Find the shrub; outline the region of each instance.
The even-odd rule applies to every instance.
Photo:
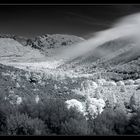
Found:
[[[133,112],[137,112],[137,111],[140,107],[140,97],[139,93],[135,93],[131,96],[129,104],[130,108]]]
[[[60,44],[66,46],[68,44],[65,42],[63,42]]]
[[[46,101],[44,101],[42,105],[40,103],[36,105],[39,107],[35,109],[39,110],[38,111],[38,117],[45,122],[45,125],[49,128],[51,135],[55,134],[56,135],[64,135],[66,131],[68,131],[67,134],[71,134],[69,133],[71,132],[74,134],[79,132],[72,132],[72,131],[75,131],[74,128],[82,134],[81,130],[77,130],[81,128],[75,128],[77,123],[78,124],[82,127],[81,120],[86,121],[85,117],[80,113],[74,109],[70,109],[68,110],[65,103],[62,99],[46,99]],[[67,129],[68,125],[70,125],[70,126],[69,130],[68,127]],[[71,127],[71,131],[70,131],[70,129]],[[65,127],[66,129],[63,128]]]
[[[130,135],[140,135],[140,110],[130,118],[128,125],[127,125],[125,134]]]
[[[64,135],[87,135],[91,133],[89,133],[90,131],[89,130],[87,121],[81,116],[82,117],[77,118],[79,119],[69,118],[69,120],[62,123],[61,128],[61,134]]]
[[[107,81],[107,82],[103,84],[106,86],[117,86],[117,84],[113,81]]]
[[[67,108],[66,107],[64,103],[64,101],[57,99],[59,100],[53,99],[48,99],[48,100],[44,102],[43,107],[42,113],[41,111],[40,113],[40,117],[43,121],[44,119],[45,124],[48,126],[51,131],[51,133],[60,134],[61,128],[61,123],[67,120],[68,118],[69,120],[69,115],[71,115],[67,113],[69,113]]]
[[[117,84],[117,86],[125,86],[124,82],[122,81],[118,81]]]
[[[92,118],[94,119],[95,118],[100,114],[101,114],[106,104],[105,103],[103,99],[89,98],[87,98],[86,103],[86,108],[88,113],[91,117]]]
[[[65,102],[68,109],[73,108],[77,110],[79,112],[84,113],[85,109],[84,111],[84,107],[82,103],[82,102],[79,101],[75,99],[70,99],[72,100],[68,100]]]
[[[89,121],[91,133],[91,135],[112,135],[123,134],[125,131],[125,127],[127,123],[127,121],[126,117],[124,113],[120,111],[114,111],[113,109],[109,108],[107,109],[105,109],[102,114],[101,114],[95,119],[94,120],[90,119]]]
[[[121,86],[120,88],[120,92],[126,92],[126,87],[125,86]]]
[[[2,108],[0,106],[0,134],[5,134],[6,128],[6,115]]]
[[[43,113],[44,106],[43,102],[39,101],[41,102],[36,103],[35,100],[29,98],[28,100],[24,100],[21,104],[17,106],[17,111],[21,113],[22,114],[28,114],[28,116],[34,118],[38,117],[39,118],[42,111]]]
[[[44,134],[45,126],[43,121],[37,118],[34,119],[30,118],[27,114],[23,114],[18,113],[14,114],[10,114],[12,115],[8,116],[7,121],[7,134],[10,135],[40,135]]]
[[[90,89],[94,90],[98,87],[97,83],[92,81],[93,80],[85,80],[87,81],[83,81],[81,84],[81,88],[84,90],[86,90]]]
[[[124,84],[128,85],[132,85],[136,82],[134,80],[130,79],[124,82],[126,83]]]
[[[136,79],[135,81],[136,82],[134,83],[139,85],[140,83],[140,79]]]
[[[104,79],[98,79],[97,82],[98,85],[103,86],[106,82],[106,80]]]

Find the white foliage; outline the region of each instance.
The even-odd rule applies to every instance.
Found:
[[[22,100],[22,98],[20,96],[12,94],[9,95],[9,96],[4,99],[9,100],[10,103],[13,104],[17,104],[17,105],[21,104]]]
[[[29,79],[31,76],[31,74],[29,73],[25,73],[26,80],[30,81],[29,80]]]
[[[98,83],[101,87],[102,86],[106,83],[106,80],[104,79],[98,79],[97,81],[97,85]]]
[[[4,76],[10,76],[10,73],[1,72],[1,75]]]
[[[97,106],[105,107],[105,101],[103,99],[89,98],[87,100],[87,104],[91,104]]]
[[[88,113],[92,116],[93,119],[103,112],[105,105],[106,105],[104,100],[103,99],[89,98],[87,100],[87,104],[88,108],[87,109]]]
[[[126,87],[125,86],[121,86],[120,88],[120,92],[126,92]]]
[[[38,94],[35,98],[35,102],[38,103],[40,99]]]
[[[56,84],[54,86],[55,91],[56,90],[58,89],[58,88]]]
[[[68,87],[66,86],[62,87],[66,90],[68,90]]]
[[[21,97],[17,97],[16,105],[17,103],[18,105],[21,104],[22,100],[22,98]]]
[[[125,80],[125,85],[132,85],[136,82],[135,81],[131,79],[126,81]]]
[[[93,119],[98,115],[98,111],[96,106],[91,104],[91,106],[90,104],[87,110],[88,112],[92,117]]]
[[[10,94],[14,94],[14,91],[12,90],[9,91]]]
[[[19,83],[16,83],[16,88],[20,88],[20,87]]]
[[[45,84],[45,82],[40,80],[38,83],[39,84],[42,86],[46,85]]]
[[[84,103],[81,102],[76,100],[76,99],[67,100],[65,103],[67,104],[67,108],[70,109],[70,108],[74,108],[79,112],[81,112],[84,116],[88,115],[88,114],[92,116],[93,119],[103,112],[105,105],[106,105],[104,100],[103,99],[99,99],[93,98],[88,97]]]
[[[92,96],[93,95],[95,91],[98,87],[97,83],[92,81],[93,80],[85,80],[87,81],[83,81],[81,84],[81,88],[82,88],[83,95],[88,96]]]
[[[118,81],[117,84],[117,86],[124,86],[125,85],[123,81]]]
[[[86,80],[85,82],[84,80],[81,84],[82,89],[87,90],[91,89],[95,90],[98,86],[97,83],[91,80]]]
[[[103,84],[106,86],[117,86],[117,84],[113,81],[105,81],[107,82]]]
[[[107,83],[111,86],[117,86],[117,85],[114,81],[110,81]]]
[[[32,79],[38,82],[42,80],[41,76],[39,74],[33,73],[31,76]]]
[[[34,91],[38,91],[40,90],[36,88],[34,89],[32,90]]]
[[[138,80],[135,80],[135,84],[140,84],[140,79],[136,79]]]
[[[79,101],[78,101],[75,99],[70,99],[72,100],[68,100],[64,103],[66,103],[68,109],[73,108],[74,108],[79,112],[84,113],[85,109],[84,111],[84,107],[83,104]]]
[[[81,88],[76,88],[78,89],[74,89],[70,90],[72,91],[76,94],[78,95],[85,96],[87,94],[81,90],[79,89]]]
[[[140,107],[140,94],[139,93],[135,93],[131,96],[129,104],[131,109],[133,110],[131,111],[137,111]]]
[[[97,88],[93,96],[89,96],[97,99],[103,98],[102,97],[102,93],[101,95],[102,90],[98,88],[98,90]]]

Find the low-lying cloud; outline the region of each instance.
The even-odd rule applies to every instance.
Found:
[[[100,45],[104,44],[106,42],[117,39],[122,38],[127,38],[132,39],[139,47],[140,41],[140,13],[135,13],[137,14],[130,15],[122,18],[109,29],[102,31],[96,32],[94,36],[87,40],[72,46],[62,51],[62,53],[58,56],[62,59],[68,60],[73,59],[94,50],[94,49]]]

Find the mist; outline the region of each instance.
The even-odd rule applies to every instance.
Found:
[[[94,51],[94,49],[100,45],[104,44],[106,42],[117,39],[122,38],[128,38],[132,40],[138,47],[140,43],[140,13],[136,13],[136,14],[129,15],[122,18],[116,21],[116,23],[109,29],[101,31],[95,33],[94,36],[87,40],[72,46],[63,50],[59,56],[61,59],[68,60],[73,59],[80,56],[85,55],[90,52],[93,51]],[[102,54],[107,52],[101,52]]]

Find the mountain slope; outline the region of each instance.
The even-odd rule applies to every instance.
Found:
[[[63,65],[66,68],[72,68],[81,67],[85,68],[85,72],[88,68],[89,69],[92,71],[92,69],[96,67],[100,67],[104,68],[110,66],[108,65],[113,66],[121,64],[126,63],[140,56],[140,50],[134,42],[128,39],[116,39],[118,40],[114,40],[104,43],[103,45],[99,46],[89,53],[75,59],[71,61],[70,61]]]
[[[58,64],[59,66],[60,64],[60,60],[54,61],[53,57],[54,59],[55,54],[59,54],[62,50],[64,48],[70,47],[70,45],[83,41],[84,39],[81,38],[76,36],[70,35],[65,35],[55,34],[53,35],[49,35],[39,36],[34,39],[28,39],[24,37],[12,35],[1,35],[0,38],[0,51],[1,49],[0,56],[0,63],[7,65],[13,66],[23,69],[21,68],[26,69],[26,67],[33,67],[33,69],[56,68]]]
[[[53,34],[51,35],[47,34],[45,35],[39,36],[34,39],[31,39],[27,40],[27,45],[29,45],[36,49],[38,49],[44,54],[47,56],[52,56],[56,54],[57,53],[58,55],[60,51],[61,52],[63,48],[65,48],[72,45],[73,44],[75,44],[79,42],[84,41],[84,39],[73,35],[65,35],[57,34]]]
[[[39,60],[45,59],[45,58],[40,52],[36,50],[31,48],[30,46],[26,46],[26,47],[21,44],[17,41],[11,38],[0,38],[0,61],[1,63],[6,62],[24,62],[36,60],[38,59]]]

